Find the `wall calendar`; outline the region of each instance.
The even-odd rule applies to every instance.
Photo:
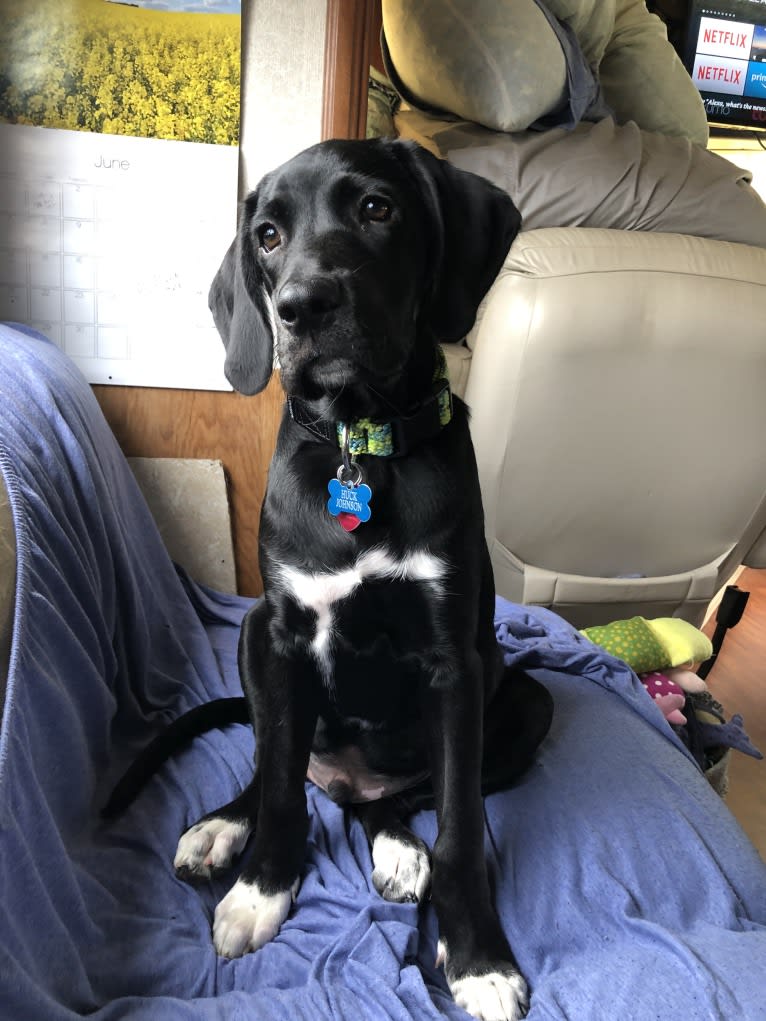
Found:
[[[4,28],[0,61],[0,319],[33,325],[69,354],[91,382],[207,389],[231,389],[222,374],[223,350],[207,306],[207,290],[236,229],[238,165],[240,30],[239,3],[232,0],[193,2],[126,4],[105,0],[45,1],[32,5],[20,0],[0,0]]]

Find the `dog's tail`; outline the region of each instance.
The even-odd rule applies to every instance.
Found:
[[[162,764],[194,738],[210,730],[237,723],[249,725],[250,719],[245,698],[240,696],[218,699],[195,707],[175,720],[162,732],[155,737],[139,755],[118,782],[101,812],[101,816],[106,819],[114,818],[122,813],[133,801]]]

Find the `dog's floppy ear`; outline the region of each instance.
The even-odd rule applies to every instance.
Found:
[[[399,143],[404,147],[429,209],[436,249],[433,263],[436,267],[431,294],[423,311],[435,337],[441,341],[453,342],[461,340],[473,326],[478,306],[499,272],[512,242],[521,227],[521,216],[508,194],[478,175],[460,170],[421,147],[410,143]]]
[[[256,394],[265,388],[272,373],[274,338],[260,274],[251,249],[247,235],[249,217],[247,204],[243,210],[237,235],[228,250],[210,288],[208,301],[214,321],[226,349],[225,376],[236,390],[247,395]]]

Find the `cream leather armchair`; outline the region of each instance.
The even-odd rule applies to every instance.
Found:
[[[675,234],[576,228],[548,228],[520,233],[464,347],[447,350],[453,383],[469,404],[485,508],[486,528],[498,592],[511,600],[550,607],[579,627],[632,616],[679,616],[699,625],[711,600],[739,564],[766,568],[766,249]]]

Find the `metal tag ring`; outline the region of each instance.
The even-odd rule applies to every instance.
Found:
[[[336,477],[341,484],[352,488],[358,487],[362,481],[363,476],[360,468],[355,461],[350,461],[348,465],[341,464],[337,470]]]

